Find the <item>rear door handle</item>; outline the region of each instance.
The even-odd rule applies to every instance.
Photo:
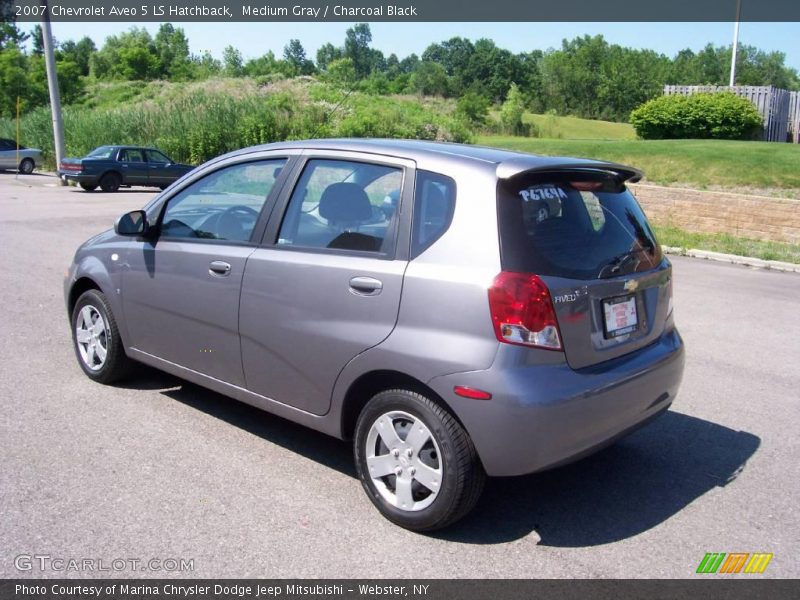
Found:
[[[229,263],[222,261],[212,261],[209,266],[209,272],[211,275],[222,276],[226,276],[230,274],[231,270],[231,266]]]
[[[364,296],[372,296],[380,294],[382,287],[382,283],[380,280],[370,277],[361,276],[351,278],[349,282],[351,293]]]

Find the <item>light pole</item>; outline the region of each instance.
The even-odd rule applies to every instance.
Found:
[[[738,48],[739,30],[740,24],[741,6],[742,0],[737,0],[737,6],[736,19],[734,31],[734,36],[732,50],[731,64],[729,86],[731,87],[735,86],[736,67]]]
[[[41,0],[40,5],[45,8],[42,13],[42,29],[45,60],[53,125],[55,156],[56,154],[56,167],[58,170],[65,151],[63,120],[62,119],[60,95],[56,67],[53,44],[47,0]],[[61,185],[67,185],[67,183],[59,178]]]

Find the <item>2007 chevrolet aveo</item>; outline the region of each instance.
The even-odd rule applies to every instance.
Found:
[[[139,361],[306,426],[353,442],[357,471],[368,497],[386,518],[411,530],[434,530],[456,521],[475,506],[486,476],[510,476],[535,472],[573,460],[607,445],[670,407],[684,370],[683,344],[673,322],[671,267],[626,183],[642,175],[628,166],[580,159],[541,157],[480,147],[401,140],[323,140],[265,145],[224,155],[187,174],[142,209],[121,216],[113,229],[90,239],[78,249],[64,286],[78,364],[91,379],[108,384],[123,376],[131,361]]]

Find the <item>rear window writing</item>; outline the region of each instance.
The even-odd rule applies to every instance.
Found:
[[[498,213],[500,225],[501,255],[504,270],[580,279],[608,278],[655,268],[662,260],[661,250],[639,205],[624,185],[603,173],[551,173],[546,180],[530,178],[500,183],[498,197]]]

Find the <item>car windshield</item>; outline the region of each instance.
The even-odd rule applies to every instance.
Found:
[[[602,173],[583,173],[546,174],[500,184],[498,201],[503,269],[579,279],[607,278],[652,269],[662,261],[661,250],[639,205],[623,184],[615,178]]]
[[[102,146],[97,148],[90,152],[87,156],[95,158],[111,158],[115,151],[114,147],[108,146]]]

